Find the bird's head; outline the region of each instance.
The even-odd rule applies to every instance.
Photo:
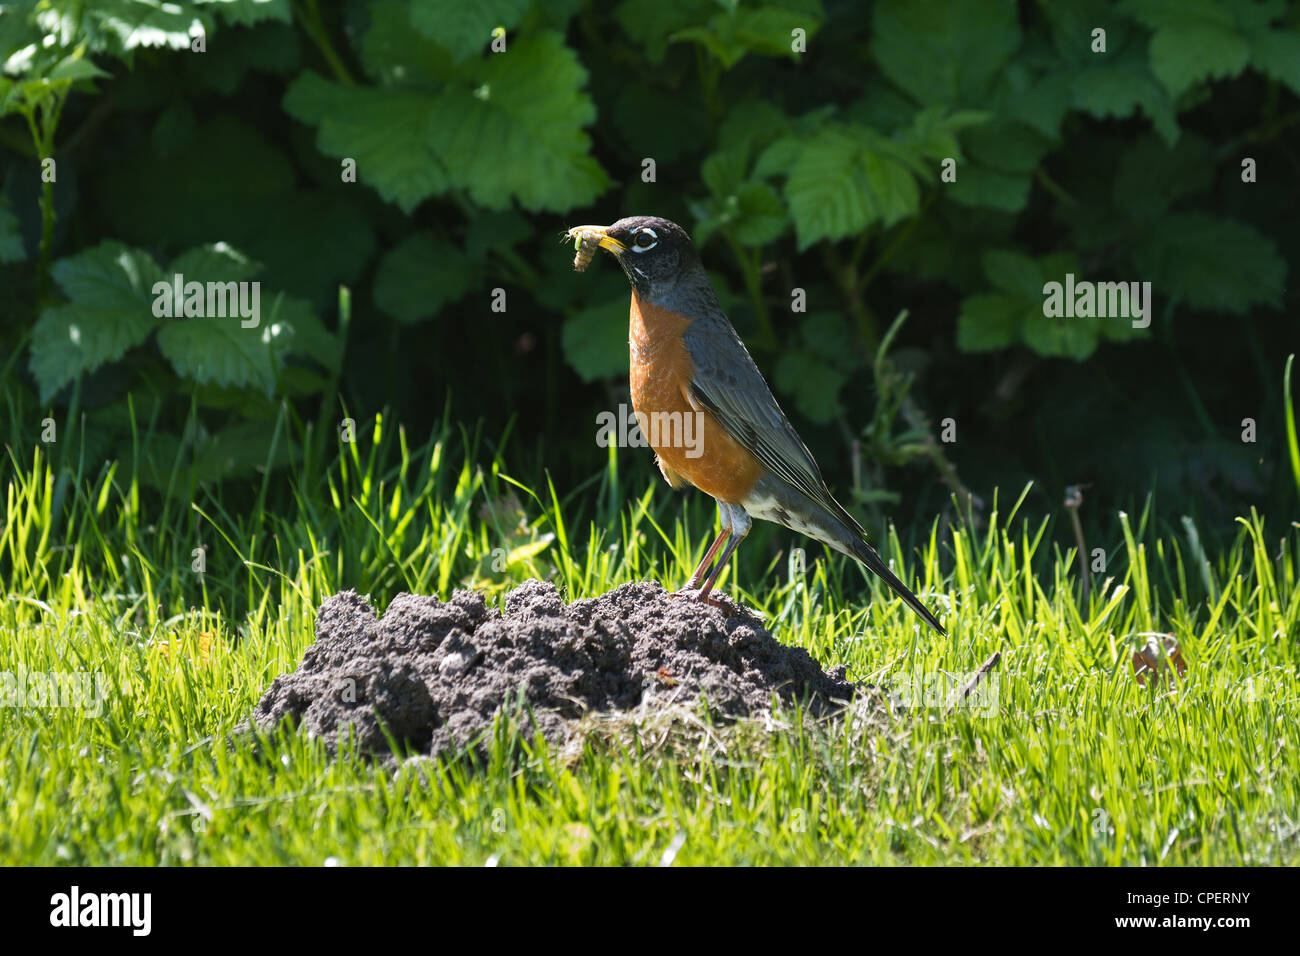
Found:
[[[635,216],[622,219],[608,226],[577,226],[567,232],[569,239],[587,238],[615,257],[625,272],[635,292],[643,298],[659,299],[670,293],[684,275],[698,267],[699,261],[690,237],[683,228],[668,220],[659,217]]]

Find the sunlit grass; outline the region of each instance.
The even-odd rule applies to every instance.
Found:
[[[0,863],[57,863],[818,863],[1191,864],[1296,863],[1299,816],[1296,531],[1244,515],[1232,546],[1207,555],[1189,521],[1181,539],[1157,533],[1149,515],[1115,516],[1108,562],[1083,601],[1076,554],[1054,548],[1048,526],[1019,517],[1017,501],[994,504],[982,525],[935,526],[910,550],[892,536],[881,549],[941,614],[950,634],[939,640],[856,566],[838,558],[790,562],[788,548],[808,543],[779,529],[758,528],[722,582],[765,615],[778,639],[805,647],[825,666],[846,665],[852,678],[893,690],[963,678],[998,650],[1003,655],[984,692],[996,694],[994,707],[869,708],[823,725],[781,708],[769,722],[709,727],[696,711],[590,721],[590,735],[563,748],[519,738],[515,722],[501,720],[484,766],[462,757],[384,767],[350,754],[331,759],[320,744],[285,731],[265,740],[229,736],[277,674],[293,668],[311,639],[315,605],[342,587],[371,593],[382,608],[400,590],[447,594],[469,582],[498,596],[530,576],[552,576],[570,600],[648,577],[679,587],[713,535],[712,506],[622,479],[612,450],[608,469],[567,494],[542,476],[522,480],[484,452],[478,437],[447,425],[418,448],[386,421],[358,422],[357,439],[328,459],[305,428],[285,418],[283,436],[308,450],[275,490],[262,481],[249,507],[234,508],[183,472],[162,508],[117,465],[71,480],[32,449],[4,461],[0,674],[98,673],[108,689],[101,713],[33,704],[0,708]],[[1133,647],[1152,631],[1174,635],[1189,666],[1181,681],[1136,683],[1130,665]]]

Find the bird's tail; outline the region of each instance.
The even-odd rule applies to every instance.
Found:
[[[938,620],[911,590],[894,574],[870,545],[861,539],[855,537],[850,539],[854,557],[880,578],[920,617],[940,635],[946,635],[946,631]]]

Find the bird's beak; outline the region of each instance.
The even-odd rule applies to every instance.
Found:
[[[618,256],[627,251],[627,247],[621,242],[608,234],[609,227],[593,225],[574,226],[566,232],[566,238],[573,240],[595,240],[600,247]]]

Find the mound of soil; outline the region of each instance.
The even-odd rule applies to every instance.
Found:
[[[457,591],[450,601],[408,594],[397,595],[380,620],[367,599],[350,590],[326,599],[317,612],[315,639],[296,671],[277,678],[258,704],[252,721],[268,730],[287,718],[334,747],[351,732],[363,752],[388,754],[388,735],[413,751],[432,754],[476,745],[502,706],[525,698],[535,727],[554,742],[563,739],[584,712],[629,711],[640,706],[702,700],[718,718],[753,716],[769,710],[773,693],[787,702],[802,700],[818,715],[853,697],[854,689],[842,670],[825,673],[805,650],[783,645],[768,632],[755,612],[727,602],[727,612],[671,596],[655,583],[632,583],[595,598],[565,605],[553,584],[532,580],[506,595],[504,615],[487,608],[482,593]]]

